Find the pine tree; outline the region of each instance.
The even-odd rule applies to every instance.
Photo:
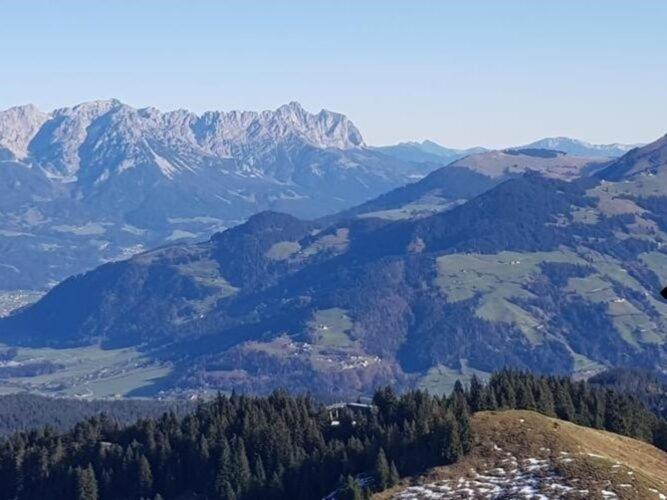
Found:
[[[373,398],[373,403],[378,409],[379,414],[385,419],[390,419],[397,404],[398,398],[391,387],[387,386],[376,391]]]
[[[225,495],[227,484],[231,484],[232,477],[231,466],[231,452],[227,441],[224,437],[221,441],[221,448],[216,471],[215,470],[214,488],[217,495],[221,497]]]
[[[607,398],[605,416],[605,427],[606,429],[619,434],[627,434],[630,428],[629,415],[623,411],[623,403],[620,396],[609,392]]]
[[[452,404],[453,416],[457,423],[459,439],[463,453],[469,451],[471,444],[471,434],[469,414],[469,410],[466,399],[462,393],[455,393],[452,396]]]
[[[516,408],[516,396],[514,387],[512,383],[508,372],[501,372],[499,379],[500,384],[496,393],[499,407],[503,409],[512,409]]]
[[[534,399],[532,391],[524,381],[517,386],[516,391],[516,404],[518,409],[535,410],[536,408],[536,403]]]
[[[363,500],[364,496],[361,488],[357,481],[350,475],[349,475],[342,481],[342,485],[339,489],[337,493],[336,498],[340,500]]]
[[[78,500],[98,500],[98,487],[94,471],[90,463],[85,469],[77,468],[76,473],[77,480],[76,485],[76,496]]]
[[[553,389],[554,395],[554,400],[556,416],[561,419],[569,421],[573,421],[575,416],[575,409],[568,388],[565,384],[555,380]]]
[[[258,483],[263,484],[266,482],[266,475],[261,456],[257,456],[255,459],[254,470],[253,476]]]
[[[391,487],[397,484],[400,480],[400,475],[396,466],[395,462],[392,460],[391,462],[389,480],[389,486]]]
[[[553,417],[555,416],[555,408],[552,391],[545,378],[540,378],[536,384],[536,407],[537,411],[545,415]]]
[[[498,409],[498,404],[497,399],[493,390],[489,385],[484,390],[483,396],[484,406],[484,410],[492,411]]]
[[[592,411],[592,426],[598,429],[603,429],[605,421],[605,396],[604,392],[600,390],[596,390],[594,393],[592,403],[593,408]]]
[[[376,458],[374,472],[373,476],[375,481],[376,490],[379,491],[385,490],[389,486],[390,474],[391,474],[390,467],[384,451],[381,447]]]
[[[137,462],[137,484],[139,491],[141,495],[147,495],[151,492],[153,485],[153,477],[151,468],[150,464],[145,456],[141,455]]]
[[[233,442],[232,451],[232,467],[231,469],[232,483],[237,491],[243,491],[248,487],[251,476],[251,471],[245,448],[244,442],[242,438],[238,438]]]
[[[451,413],[446,414],[444,429],[444,434],[441,445],[441,450],[440,455],[445,462],[446,463],[452,463],[458,460],[463,454],[463,448],[460,435],[459,428],[457,421]]]
[[[477,376],[473,374],[470,383],[468,403],[471,411],[474,412],[480,411],[487,408],[484,407],[483,394],[484,389]]]

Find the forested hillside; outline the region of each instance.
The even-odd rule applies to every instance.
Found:
[[[450,398],[435,398],[419,391],[398,397],[388,389],[375,394],[375,411],[367,415],[347,413],[332,421],[327,410],[308,397],[296,397],[279,392],[263,399],[240,396],[220,397],[182,419],[169,412],[159,419],[142,420],[131,426],[123,427],[103,417],[82,422],[69,433],[59,434],[47,429],[13,436],[0,448],[0,483],[5,487],[0,497],[25,499],[102,498],[176,497],[191,492],[209,498],[320,498],[336,488],[340,475],[376,470],[379,484],[385,486],[397,479],[399,470],[409,474],[437,464],[455,461],[468,447],[468,417],[466,400],[460,393]]]
[[[651,372],[633,369],[614,368],[595,375],[588,382],[594,386],[615,390],[613,391],[630,394],[639,399],[651,410],[663,418],[667,418],[667,385],[665,377],[661,378],[656,374]]]
[[[564,378],[542,377],[506,370],[493,376],[486,386],[473,377],[469,389],[458,383],[450,397],[437,397],[418,390],[398,396],[390,387],[375,392],[372,405],[322,406],[309,397],[277,392],[267,397],[220,396],[183,418],[170,413],[158,418],[142,420],[125,427],[103,416],[84,421],[65,434],[46,429],[15,434],[0,445],[0,483],[4,486],[0,499],[78,499],[175,498],[184,495],[226,499],[283,498],[308,499],[322,497],[335,490],[339,498],[358,498],[374,490],[385,490],[402,476],[417,474],[433,466],[456,462],[471,446],[470,413],[483,410],[528,409],[573,422],[653,442],[658,448],[667,449],[667,424],[651,413],[635,398]]]
[[[0,436],[5,436],[17,431],[36,429],[47,425],[57,430],[64,431],[68,430],[81,421],[97,415],[104,414],[110,419],[119,423],[131,423],[140,418],[157,417],[168,411],[172,411],[178,415],[191,411],[195,408],[195,404],[187,401],[169,400],[134,400],[130,399],[118,400],[85,400],[69,398],[55,398],[29,394],[12,394],[0,396]]]

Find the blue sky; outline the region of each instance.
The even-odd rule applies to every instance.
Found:
[[[496,147],[524,143],[544,136],[567,135],[595,142],[645,142],[667,133],[667,1],[458,1],[218,1],[136,1],[4,0],[0,7],[0,108],[31,102],[46,110],[87,100],[115,97],[136,107],[155,106],[161,109],[271,109],[295,99],[313,112],[323,108],[344,112],[358,125],[369,144],[381,144],[429,138],[448,146],[482,145]]]

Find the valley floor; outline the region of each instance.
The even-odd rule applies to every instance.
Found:
[[[168,376],[172,368],[169,363],[160,363],[152,360],[134,348],[128,348],[107,350],[96,346],[89,346],[57,349],[45,347],[41,348],[14,347],[0,343],[0,353],[15,351],[14,355],[5,360],[0,359],[0,394],[28,392],[53,396],[92,399],[117,398],[133,395],[133,391],[152,390],[161,378]],[[155,395],[156,389],[149,395]]]

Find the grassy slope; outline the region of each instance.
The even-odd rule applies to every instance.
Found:
[[[604,431],[584,427],[528,411],[505,411],[501,412],[481,412],[474,415],[472,421],[474,436],[473,450],[464,460],[452,466],[433,469],[422,477],[403,481],[401,485],[377,495],[377,499],[390,498],[405,490],[409,485],[422,484],[436,484],[441,481],[454,479],[453,485],[461,478],[473,479],[472,469],[486,474],[496,467],[507,467],[507,456],[514,455],[520,464],[529,459],[546,460],[553,474],[559,476],[561,484],[572,486],[576,491],[587,490],[586,498],[602,498],[602,491],[614,492],[620,498],[660,498],[660,493],[667,494],[667,453],[643,442]],[[580,494],[573,494],[571,498],[583,498]]]
[[[68,397],[77,396],[96,399],[127,395],[134,390],[149,386],[155,381],[170,374],[171,366],[167,363],[157,363],[133,348],[107,350],[94,346],[61,349],[20,347],[14,361],[20,364],[34,362],[52,362],[58,367],[54,372],[36,376],[14,377],[0,379],[0,395],[25,392],[29,392]],[[0,342],[0,351],[8,347]]]

